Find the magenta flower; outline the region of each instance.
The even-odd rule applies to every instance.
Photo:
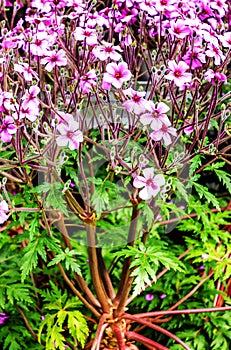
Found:
[[[142,92],[136,91],[131,88],[127,89],[122,92],[127,96],[131,98],[123,103],[123,105],[126,109],[128,112],[132,112],[136,114],[140,114],[144,112],[146,108],[147,101],[143,98],[146,94],[146,92]]]
[[[106,73],[104,73],[102,88],[109,90],[111,86],[112,85],[117,88],[121,88],[123,83],[126,81],[130,80],[131,76],[131,73],[126,62],[121,62],[117,65],[116,63],[109,63],[106,68]]]
[[[140,9],[146,12],[151,16],[155,16],[157,13],[156,9],[155,8],[155,1],[151,0],[147,0],[143,1],[144,0],[138,0]]]
[[[99,46],[95,46],[92,51],[95,57],[102,61],[106,60],[109,58],[114,61],[117,61],[122,57],[120,53],[116,52],[118,51],[120,52],[124,51],[119,47],[121,46],[113,46],[113,44],[111,43],[104,43],[104,45]]]
[[[156,105],[151,101],[147,101],[146,105],[146,109],[150,112],[146,113],[141,116],[140,120],[142,124],[146,125],[150,124],[151,128],[154,130],[159,130],[162,126],[165,123],[169,123],[169,119],[165,113],[169,111],[169,107],[164,103],[160,102]]]
[[[4,324],[6,320],[10,318],[11,316],[5,314],[7,313],[0,313],[0,324]]]
[[[13,115],[15,119],[23,119],[25,118],[32,122],[33,122],[37,119],[39,114],[39,110],[38,106],[33,103],[27,103],[26,99],[25,101],[24,99],[20,108],[19,115],[16,113]]]
[[[97,36],[94,29],[86,28],[77,27],[75,31],[74,32],[74,36],[77,41],[83,41],[85,40],[87,45],[92,46],[97,45],[98,41],[97,40]]]
[[[86,74],[80,78],[79,86],[83,94],[89,93],[92,89],[93,87],[97,85],[97,77],[94,69],[93,69],[89,71]]]
[[[7,202],[5,200],[1,200],[3,201],[0,204],[0,224],[3,224],[8,218],[7,214],[5,213],[9,212],[9,208]]]
[[[160,299],[162,299],[166,298],[167,295],[165,294],[161,294],[160,297]]]
[[[32,81],[33,77],[34,78],[38,79],[38,74],[32,70],[28,63],[21,63],[19,64],[14,64],[14,70],[17,72],[21,73],[26,81]]]
[[[79,125],[77,121],[75,121],[73,117],[68,119],[66,123],[62,123],[57,126],[57,130],[60,134],[56,139],[57,145],[61,147],[67,146],[72,150],[78,149],[79,147],[80,142],[83,142],[83,135],[81,131],[79,129]]]
[[[173,81],[179,87],[183,87],[185,83],[187,83],[191,82],[192,76],[192,74],[190,73],[186,73],[186,69],[187,71],[189,68],[189,67],[184,61],[180,61],[178,64],[174,61],[173,60],[168,62],[169,73],[166,76],[165,74],[165,78]]]
[[[18,107],[16,102],[15,102],[13,94],[11,92],[3,91],[1,92],[0,90],[0,112],[6,112],[11,110],[14,111],[16,106]]]
[[[219,45],[214,44],[212,43],[208,43],[207,49],[208,48],[205,52],[205,54],[209,57],[213,57],[215,65],[220,65],[225,59],[225,57],[221,50],[220,51]]]
[[[192,51],[190,50],[187,51],[185,55],[184,55],[182,59],[193,69],[200,68],[202,65],[202,63],[206,63],[206,58],[204,53],[202,53],[201,49],[198,47],[194,47]]]
[[[187,121],[186,119],[186,127],[185,126],[183,130],[186,135],[190,135],[194,130],[194,126],[193,121],[192,119],[191,121],[189,120]],[[187,126],[189,124],[191,123],[189,122],[193,123],[191,125]]]
[[[220,41],[221,41],[223,46],[228,48],[231,49],[231,32],[229,32],[231,31],[227,32],[222,35],[220,35]]]
[[[60,51],[54,51],[56,50],[51,51],[46,54],[48,56],[41,60],[41,63],[46,65],[45,68],[48,72],[51,72],[54,68],[56,66],[66,66],[67,64],[67,59],[65,51],[62,49],[58,50]]]
[[[213,86],[215,82],[226,82],[227,80],[227,79],[226,75],[217,71],[212,71],[214,70],[210,69],[206,72],[205,72],[204,76],[205,80],[209,81],[210,83],[211,81]]]
[[[41,31],[36,34],[36,36],[30,44],[30,50],[33,55],[38,56],[44,56],[48,54],[49,54],[49,45],[48,36],[45,32]]]
[[[177,137],[176,129],[170,126],[171,124],[169,120],[168,123],[163,123],[160,129],[158,130],[153,131],[150,135],[151,138],[155,141],[160,141],[163,139],[164,144],[167,146],[171,144],[172,140],[171,141],[171,136]]]
[[[27,89],[26,92],[23,96],[22,99],[24,102],[24,107],[25,107],[30,104],[34,104],[37,107],[39,104],[39,102],[37,98],[38,93],[39,95],[40,89],[38,86],[34,85],[30,87],[28,91]]]
[[[177,20],[176,22],[171,21],[170,24],[169,33],[178,38],[181,39],[185,38],[185,37],[191,33],[191,31],[186,25],[186,21],[181,20]]]
[[[146,300],[149,301],[153,300],[154,299],[154,295],[152,294],[146,294],[145,297]]]
[[[10,116],[6,116],[3,120],[1,125],[0,128],[0,138],[2,142],[10,142],[13,136],[16,132],[16,127],[14,124],[14,119]]]
[[[143,175],[145,176],[135,176],[133,183],[134,188],[143,188],[139,193],[139,197],[144,200],[148,200],[152,197],[156,197],[159,192],[160,192],[161,188],[165,183],[164,175],[160,174],[154,176],[154,168],[145,168],[147,169],[143,169]]]

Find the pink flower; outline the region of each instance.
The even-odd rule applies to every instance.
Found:
[[[129,69],[128,71],[128,66],[126,62],[121,62],[117,65],[116,63],[109,63],[106,68],[106,73],[104,73],[103,82],[103,88],[109,90],[111,86],[112,85],[117,88],[121,88],[123,82],[130,80],[131,76],[131,73]]]
[[[185,121],[186,126],[185,126],[183,130],[186,135],[190,135],[194,130],[194,125],[192,117],[191,119]]]
[[[89,71],[86,74],[80,78],[79,87],[81,88],[81,92],[84,94],[89,93],[92,89],[93,87],[97,85],[97,77],[94,69],[93,69]]]
[[[16,132],[16,127],[14,124],[14,120],[11,116],[7,116],[3,119],[2,124],[0,127],[0,138],[2,142],[10,142],[13,136]]]
[[[160,192],[161,188],[165,183],[164,175],[160,174],[154,176],[154,168],[145,168],[147,169],[143,169],[143,175],[145,176],[135,176],[133,183],[134,188],[143,188],[139,193],[139,197],[144,200],[148,200],[152,197],[156,197],[159,192]]]
[[[56,139],[57,145],[61,147],[67,146],[72,150],[78,149],[79,147],[80,142],[83,142],[83,135],[81,131],[79,129],[79,125],[77,121],[75,121],[73,117],[68,119],[66,123],[61,123],[57,126],[57,130],[60,134]]]
[[[152,294],[146,294],[145,297],[146,300],[149,301],[153,300],[154,299],[154,295]]]
[[[0,313],[0,324],[4,324],[6,320],[10,318],[11,316],[5,314],[7,313]]]
[[[116,51],[122,52],[122,49],[118,46],[113,46],[113,44],[111,43],[104,43],[104,45],[102,46],[95,46],[92,51],[93,55],[102,61],[107,60],[109,57],[111,60],[118,61],[122,56]]]
[[[160,101],[156,106],[152,101],[148,101],[146,105],[146,109],[149,110],[149,113],[146,113],[141,116],[140,120],[142,124],[146,125],[150,124],[151,128],[154,130],[159,130],[162,126],[165,123],[169,123],[169,119],[165,113],[169,111],[169,107],[164,103]]]
[[[124,108],[125,107],[128,112],[132,112],[136,114],[140,114],[144,112],[146,108],[146,105],[147,101],[143,98],[146,94],[146,92],[142,92],[136,91],[131,88],[124,90],[123,92],[125,95],[130,97],[130,99],[125,101],[123,104]]]
[[[54,50],[47,53],[47,57],[43,58],[41,61],[42,64],[46,64],[46,65],[45,69],[49,72],[51,72],[55,66],[66,66],[67,64],[67,59],[65,51],[62,49],[61,48],[58,52]]]
[[[6,213],[9,212],[9,208],[7,203],[4,199],[0,204],[0,224],[2,224],[7,220],[8,216],[7,217]]]
[[[73,34],[74,34],[75,39],[78,41],[83,41],[85,40],[87,45],[92,46],[97,45],[98,41],[97,40],[97,36],[94,29],[86,28],[77,27]]]
[[[231,32],[228,32],[224,33],[224,34],[220,36],[220,41],[221,41],[223,46],[228,48],[231,49]]]
[[[226,0],[214,0],[216,1],[211,1],[210,5],[213,9],[217,10],[218,13],[220,17],[226,16],[225,15],[226,11],[228,11],[228,4],[229,2],[224,1]]]
[[[47,34],[44,32],[37,32],[36,36],[30,44],[30,49],[32,54],[38,56],[44,56],[48,54],[49,48],[49,43]]]
[[[201,50],[199,47],[195,47],[194,46],[193,51],[189,50],[187,52],[183,57],[183,59],[188,65],[189,66],[193,69],[194,69],[198,68],[202,66],[202,63],[206,63],[206,60],[205,55]]]
[[[226,75],[217,71],[216,72],[211,69],[210,69],[206,72],[205,72],[204,76],[205,80],[206,80],[213,83],[212,84],[213,86],[215,82],[226,82],[227,80],[227,79]]]
[[[28,63],[22,63],[18,64],[14,64],[14,69],[15,71],[23,74],[25,80],[28,81],[32,81],[33,77],[37,79],[38,79],[38,74],[32,70]]]
[[[25,107],[29,104],[33,104],[37,107],[39,104],[39,102],[37,98],[38,93],[39,95],[40,89],[38,86],[34,85],[29,88],[29,92],[27,89],[26,92],[22,97],[23,102],[24,100],[24,107]]]
[[[26,118],[30,121],[33,122],[38,118],[39,112],[38,106],[37,106],[33,103],[27,103],[26,99],[25,101],[22,102],[19,113],[19,119],[23,119]],[[14,118],[17,119],[18,119],[18,116],[15,112],[14,114]]]
[[[61,111],[57,111],[56,117],[58,124],[65,123],[63,124],[67,124],[68,120],[70,120],[70,122],[73,121],[73,117],[72,114],[66,113]]]
[[[15,101],[12,93],[11,92],[3,91],[4,92],[0,92],[0,112],[4,112],[12,110],[14,111],[15,109],[15,105],[17,105]]]
[[[168,123],[163,123],[160,129],[158,130],[153,131],[150,135],[151,138],[155,141],[160,141],[163,139],[164,144],[167,146],[171,144],[172,140],[170,135],[174,136],[175,137],[177,136],[176,129],[170,126],[171,124],[169,120]]]
[[[184,85],[185,83],[190,82],[191,82],[192,76],[192,74],[190,73],[186,73],[186,69],[187,71],[189,68],[189,67],[184,61],[180,61],[178,64],[174,61],[173,60],[168,62],[168,67],[170,71],[169,72],[165,77],[167,79],[174,81],[175,84],[179,87],[185,86]]]
[[[156,9],[155,8],[155,1],[151,0],[138,0],[140,9],[146,12],[151,16],[155,16],[157,13]]]
[[[216,45],[212,43],[208,43],[208,48],[205,52],[205,54],[209,57],[213,57],[215,65],[220,65],[222,61],[226,60],[225,59],[225,57],[219,47],[219,45]]]
[[[177,22],[170,21],[170,28],[168,29],[170,34],[171,34],[176,37],[182,39],[184,38],[191,33],[191,31],[186,25],[186,21],[180,20],[175,21]]]

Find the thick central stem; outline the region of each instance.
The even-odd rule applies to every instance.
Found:
[[[99,266],[97,254],[96,241],[96,226],[93,224],[86,224],[87,237],[88,243],[88,255],[92,281],[96,295],[102,307],[103,312],[106,313],[110,313],[109,299],[101,279],[99,272]]]

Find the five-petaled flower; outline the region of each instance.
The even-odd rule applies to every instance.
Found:
[[[144,112],[146,108],[147,101],[143,98],[146,94],[146,92],[144,91],[136,91],[131,88],[129,88],[123,91],[123,92],[125,96],[129,96],[130,98],[123,103],[123,105],[126,109],[128,112],[132,112],[136,114],[140,114]]]
[[[183,61],[179,61],[181,62],[177,63],[173,60],[168,62],[169,73],[166,75],[165,76],[166,79],[174,81],[175,84],[179,87],[183,87],[185,83],[187,83],[191,82],[192,76],[192,74],[190,73],[186,73],[186,69],[187,71],[189,68],[189,66]]]
[[[150,135],[151,138],[155,141],[160,141],[163,139],[164,144],[167,146],[168,146],[172,143],[171,136],[172,136],[176,137],[177,135],[176,129],[173,127],[171,127],[171,124],[169,120],[168,121],[168,122],[163,123],[160,129],[158,130],[154,130]]]
[[[96,45],[97,43],[97,36],[94,29],[89,28],[85,28],[77,27],[74,32],[74,36],[77,41],[83,41],[85,40],[87,45],[92,46]]]
[[[2,200],[0,204],[0,224],[3,224],[8,218],[8,216],[9,215],[5,214],[9,212],[9,208],[7,202],[4,200]]]
[[[10,142],[13,136],[16,132],[16,127],[14,124],[14,119],[10,116],[6,116],[3,120],[1,125],[0,128],[0,138],[2,142]]]
[[[145,168],[147,169],[143,169],[143,176],[136,175],[133,182],[133,186],[136,188],[142,188],[142,189],[139,193],[139,197],[144,200],[148,200],[152,197],[156,197],[159,192],[160,192],[161,188],[165,183],[164,175],[160,174],[154,176],[154,168]]]
[[[121,88],[123,83],[129,80],[130,80],[131,76],[132,76],[127,64],[128,63],[122,62],[120,62],[117,66],[117,64],[113,62],[114,63],[109,63],[106,68],[106,73],[104,73],[102,87],[107,90],[110,90],[111,86],[112,85],[117,88]]]
[[[21,73],[26,81],[32,81],[33,78],[38,78],[38,74],[32,70],[31,66],[27,63],[21,62],[23,63],[17,64],[15,62],[14,66],[14,70],[17,72]]]
[[[54,68],[56,66],[66,66],[67,64],[67,59],[65,51],[62,49],[58,50],[60,51],[55,51],[55,50],[47,52],[46,55],[41,61],[42,64],[46,65],[45,68],[48,72],[51,72]]]
[[[92,51],[95,57],[102,61],[106,60],[109,58],[112,60],[117,61],[121,58],[121,54],[116,51],[122,52],[122,48],[121,50],[120,46],[113,46],[113,44],[111,43],[104,43],[104,45],[99,46],[95,46]]]
[[[146,106],[146,108],[149,112],[142,115],[140,119],[140,120],[143,125],[147,125],[150,124],[150,125],[153,130],[157,130],[161,129],[162,125],[166,123],[169,123],[169,120],[166,114],[169,110],[169,108],[165,103],[161,102],[155,105],[152,101],[147,101]]]
[[[56,139],[57,145],[61,147],[66,146],[67,146],[72,150],[78,149],[81,142],[83,142],[83,134],[79,129],[79,123],[72,118],[67,118],[66,122],[60,123],[57,127],[57,131],[61,134],[59,135],[58,135]]]
[[[26,90],[26,92],[22,97],[23,102],[24,100],[24,107],[28,106],[30,104],[36,106],[34,107],[38,107],[39,103],[38,99],[37,98],[38,93],[39,95],[40,89],[38,86],[34,85],[33,85],[28,89],[30,90]]]
[[[97,78],[96,73],[94,69],[90,70],[89,70],[85,75],[81,77],[79,83],[80,91],[84,94],[89,93],[92,89],[93,87],[97,85]]]

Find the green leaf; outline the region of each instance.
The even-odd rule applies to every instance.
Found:
[[[85,319],[81,313],[82,312],[76,311],[71,311],[73,312],[68,312],[68,325],[69,331],[73,338],[76,339],[77,339],[78,343],[80,343],[81,347],[83,348],[86,342],[86,337],[88,336],[89,332],[86,320]]]
[[[69,248],[66,248],[64,252],[62,252],[55,257],[50,263],[49,261],[48,267],[59,263],[60,262],[64,261],[65,263],[66,269],[68,270],[70,269],[75,272],[79,275],[81,276],[81,270],[79,265],[75,260],[73,256],[74,255],[79,255],[79,253],[75,250],[69,250]]]
[[[193,176],[195,171],[202,165],[202,161],[205,157],[200,154],[197,154],[191,161],[190,169],[189,171],[189,175],[190,177]]]
[[[222,182],[229,192],[231,195],[231,174],[228,174],[227,172],[220,170],[214,170],[215,173],[220,181]]]
[[[23,283],[25,279],[30,272],[37,267],[38,261],[38,256],[39,256],[45,261],[47,260],[47,256],[46,249],[44,248],[48,247],[51,251],[55,252],[59,252],[61,250],[60,249],[55,240],[50,237],[42,236],[38,236],[35,240],[31,242],[23,249],[24,255],[21,260],[21,279]]]
[[[167,248],[166,244],[157,241],[152,246],[146,247],[141,241],[138,246],[130,247],[130,246],[123,249],[119,252],[116,252],[116,256],[132,257],[133,259],[130,266],[133,270],[131,274],[134,278],[134,289],[133,294],[138,295],[144,289],[146,284],[149,285],[156,281],[156,275],[158,270],[161,265],[168,269],[172,269],[176,271],[183,271],[183,265]]]
[[[216,207],[219,211],[220,209],[219,202],[213,194],[209,192],[208,188],[207,188],[200,184],[193,181],[192,183],[196,190],[201,200],[204,197],[207,201],[208,203],[212,203],[214,207]]]
[[[93,205],[97,215],[97,217],[100,217],[103,210],[107,209],[108,207],[109,201],[109,197],[107,192],[106,191],[106,190],[103,191],[102,187],[99,187],[98,189],[97,187],[92,197],[92,205]]]

